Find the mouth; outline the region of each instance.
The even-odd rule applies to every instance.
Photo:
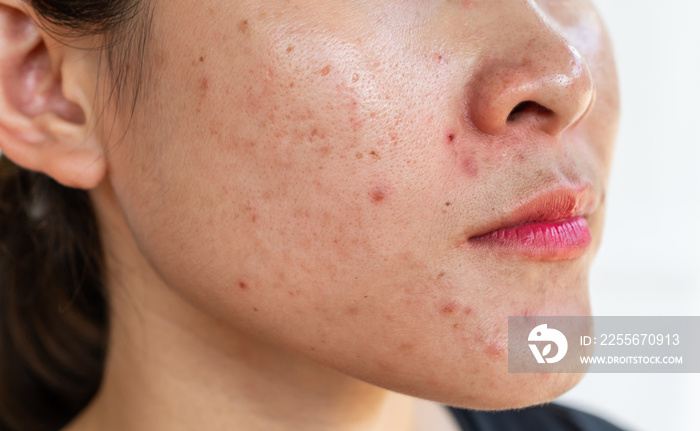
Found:
[[[550,261],[570,260],[579,258],[587,252],[592,240],[586,217],[593,211],[596,205],[596,193],[590,183],[577,188],[565,187],[557,187],[536,195],[501,218],[488,225],[480,232],[468,238],[465,245],[477,249],[486,249],[519,256],[529,260]]]

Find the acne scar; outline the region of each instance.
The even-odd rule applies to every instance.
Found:
[[[464,172],[471,177],[474,177],[478,175],[478,167],[477,163],[474,159],[470,157],[466,157],[462,162],[461,165],[463,172]]]
[[[247,19],[246,19],[239,22],[238,27],[239,31],[244,34],[247,33],[249,24]]]
[[[453,299],[443,304],[440,309],[441,312],[447,314],[452,313],[458,305],[457,301]]]
[[[376,187],[370,191],[370,195],[371,199],[374,203],[378,203],[384,200],[385,198],[385,190],[379,187]]]
[[[209,79],[206,77],[204,77],[200,79],[200,90],[204,93],[206,93],[208,91],[209,87]]]
[[[330,65],[326,65],[320,72],[320,75],[323,76],[325,76],[329,74],[331,69]]]

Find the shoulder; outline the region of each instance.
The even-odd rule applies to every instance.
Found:
[[[596,416],[571,408],[555,404],[547,404],[524,409],[494,412],[474,411],[447,406],[464,431],[622,431],[622,429]]]

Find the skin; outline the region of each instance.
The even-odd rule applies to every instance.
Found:
[[[574,386],[581,374],[507,374],[507,317],[519,315],[589,315],[588,270],[601,236],[606,188],[618,118],[617,83],[610,45],[600,19],[587,0],[368,1],[322,0],[242,0],[237,2],[169,0],[152,2],[154,20],[146,54],[145,81],[133,116],[107,96],[109,77],[99,65],[99,52],[81,50],[95,41],[87,37],[66,47],[32,24],[33,13],[14,0],[0,0],[3,19],[22,31],[6,30],[2,37],[3,124],[0,133],[3,153],[26,168],[42,171],[66,185],[89,190],[100,222],[109,270],[108,289],[112,305],[110,348],[102,390],[90,406],[68,429],[225,429],[235,423],[241,429],[413,430],[414,397],[467,408],[498,409],[527,406],[554,398]],[[587,217],[593,241],[583,258],[546,262],[464,246],[464,241],[542,190],[588,183],[595,192],[595,208]],[[35,46],[43,47],[32,79],[23,67]],[[535,102],[508,119],[515,106],[525,101]],[[19,97],[8,89],[22,85],[29,97]]]

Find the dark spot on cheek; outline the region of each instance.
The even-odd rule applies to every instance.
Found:
[[[247,290],[248,288],[247,282],[241,281],[239,283],[239,288],[242,290]]]
[[[378,187],[373,189],[370,192],[370,196],[371,200],[375,203],[379,203],[385,199],[386,195],[385,191],[381,188]]]
[[[238,30],[242,33],[244,34],[247,33],[249,25],[248,21],[247,19],[239,22],[238,26]]]
[[[456,300],[451,300],[446,303],[442,305],[440,310],[442,314],[443,313],[448,314],[453,312],[456,308],[458,304]]]
[[[253,307],[253,309],[256,313],[257,312],[259,311],[257,307]]]
[[[413,349],[414,347],[415,346],[411,343],[403,343],[399,345],[398,348],[401,351],[409,351]]]
[[[209,83],[209,79],[206,77],[204,77],[200,79],[200,90],[204,93],[206,93],[208,90],[210,85]]]
[[[356,316],[359,314],[359,310],[358,307],[354,306],[350,306],[352,307],[348,308],[347,313],[350,316]]]
[[[450,206],[451,205],[451,201],[450,203],[449,201],[445,203],[445,206]]]
[[[371,151],[369,154],[375,158],[377,159],[381,159],[381,156],[375,151]]]
[[[464,313],[467,315],[471,314],[473,310],[470,306],[466,306],[464,309]]]
[[[294,49],[294,46],[290,45],[289,45],[286,50],[287,53],[291,53]]]
[[[356,157],[357,159],[361,159],[363,158],[363,154],[360,152],[356,152],[355,158]]]
[[[456,137],[454,133],[448,133],[445,139],[445,143],[448,145],[453,145]]]
[[[464,173],[471,177],[476,177],[478,174],[478,166],[476,160],[470,157],[466,157],[461,164],[462,169]]]
[[[200,56],[199,58],[199,62],[204,62],[204,56]]]
[[[322,76],[326,76],[330,73],[330,69],[331,69],[330,65],[326,65],[320,72],[321,77]]]

